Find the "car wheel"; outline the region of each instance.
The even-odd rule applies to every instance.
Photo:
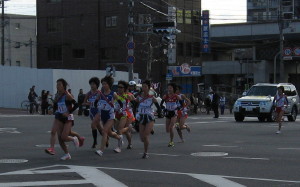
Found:
[[[261,122],[265,122],[266,118],[264,117],[258,117],[258,120]]]
[[[295,121],[297,117],[297,109],[295,106],[292,108],[291,115],[287,116],[288,117],[288,121]]]
[[[234,115],[236,122],[242,122],[244,120],[245,116],[241,115],[243,114],[235,113]]]
[[[274,122],[276,119],[276,114],[274,106],[271,110],[271,111],[268,116],[267,119],[268,122]]]

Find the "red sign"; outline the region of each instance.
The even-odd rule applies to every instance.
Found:
[[[291,56],[293,52],[291,48],[286,48],[282,49],[284,50],[283,56]]]
[[[293,51],[294,55],[296,56],[300,56],[300,47],[295,47]]]

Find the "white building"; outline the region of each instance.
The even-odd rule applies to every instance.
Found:
[[[0,62],[2,65],[9,66],[34,67],[36,67],[36,44],[37,46],[36,39],[36,16],[19,15],[9,14],[5,14],[5,21],[4,40],[5,50],[4,63]],[[1,29],[0,31],[2,36]],[[1,55],[1,49],[0,52]]]

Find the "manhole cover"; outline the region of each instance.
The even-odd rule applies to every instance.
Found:
[[[194,153],[190,154],[193,156],[200,157],[216,157],[227,156],[228,154],[229,153],[221,152],[196,152],[198,153]]]
[[[35,147],[48,148],[51,146],[48,144],[41,144],[39,145],[35,145]],[[59,147],[59,145],[57,144],[55,144],[54,147]]]
[[[24,163],[28,162],[28,160],[22,159],[0,159],[0,163],[14,164],[17,163]]]

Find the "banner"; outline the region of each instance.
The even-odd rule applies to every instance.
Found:
[[[202,10],[202,52],[205,53],[210,53],[210,49],[209,34],[209,12],[208,10],[204,10],[203,12]]]
[[[202,72],[202,67],[200,66],[189,66],[189,65],[185,63],[180,66],[168,66],[168,73],[173,75],[171,76],[174,77],[197,77],[201,76]]]

